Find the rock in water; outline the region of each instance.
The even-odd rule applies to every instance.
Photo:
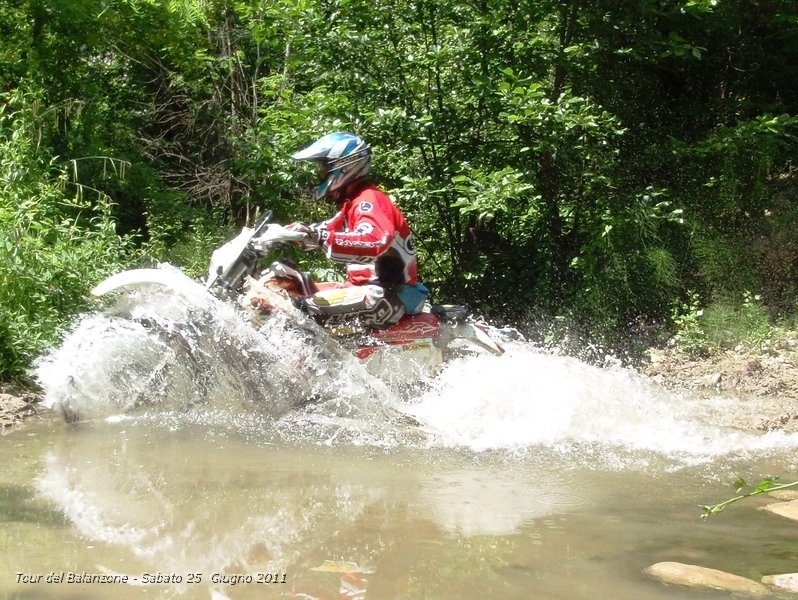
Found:
[[[798,500],[792,500],[790,501],[774,503],[766,505],[763,509],[764,510],[783,517],[790,519],[794,521],[798,520]]]
[[[763,598],[771,595],[770,590],[762,584],[744,577],[709,568],[675,562],[659,562],[643,570],[644,573],[665,583],[700,588],[707,588],[724,590],[734,593],[741,593],[752,597]]]
[[[798,573],[788,573],[786,574],[780,574],[764,576],[761,583],[794,593],[798,593]]]

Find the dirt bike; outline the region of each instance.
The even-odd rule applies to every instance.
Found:
[[[259,262],[282,246],[307,244],[307,234],[272,223],[270,211],[252,228],[244,227],[240,234],[213,252],[205,286],[208,291],[219,298],[237,301],[256,328],[277,312],[300,323],[312,319],[329,335],[351,351],[374,375],[383,376],[388,372],[391,376],[406,379],[417,379],[419,375],[431,374],[453,356],[475,352],[501,355],[505,351],[492,337],[487,326],[471,317],[464,306],[426,304],[421,314],[403,316],[395,323],[385,326],[377,326],[360,318],[350,320],[345,312],[335,313],[335,306],[358,302],[378,304],[385,301],[375,286],[345,286],[334,283],[317,283],[287,260],[275,260],[264,270],[258,271]],[[174,273],[156,269],[138,269],[113,275],[95,287],[92,293],[98,297],[124,287],[153,283],[175,287],[176,283]],[[305,300],[322,297],[328,309],[323,315],[312,311],[313,303]],[[379,305],[373,313],[383,320]],[[386,312],[397,308],[386,305]]]

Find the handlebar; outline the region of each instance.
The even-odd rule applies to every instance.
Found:
[[[215,251],[212,256],[206,286],[209,290],[217,288],[229,294],[237,291],[248,274],[253,273],[259,260],[278,244],[285,243],[307,242],[308,238],[306,233],[288,229],[278,224],[269,222],[273,213],[268,210],[253,228],[244,228],[240,234]]]

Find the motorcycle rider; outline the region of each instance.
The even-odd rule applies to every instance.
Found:
[[[304,300],[306,310],[323,320],[345,322],[356,317],[363,325],[380,327],[395,323],[405,314],[418,314],[422,309],[429,292],[417,279],[417,260],[410,229],[404,216],[386,195],[366,178],[370,171],[372,152],[368,144],[358,136],[347,132],[334,132],[320,138],[292,156],[293,160],[314,162],[321,178],[313,191],[314,200],[326,199],[336,204],[339,211],[328,220],[313,224],[292,223],[288,228],[305,233],[308,239],[299,245],[306,250],[321,248],[332,261],[347,264],[348,283],[336,289],[321,291]]]

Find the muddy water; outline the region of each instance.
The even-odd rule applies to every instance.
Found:
[[[770,474],[798,478],[798,436],[742,431],[726,426],[738,403],[722,398],[703,400],[674,396],[617,367],[598,368],[507,340],[505,356],[475,356],[456,361],[419,387],[397,391],[365,371],[352,358],[288,324],[272,323],[256,332],[230,308],[201,291],[183,296],[144,291],[80,322],[58,350],[40,364],[38,376],[50,402],[82,417],[78,425],[65,425],[56,412],[0,440],[0,598],[147,598],[458,599],[726,599],[729,594],[664,586],[641,575],[641,569],[660,561],[683,561],[751,577],[796,571],[798,527],[756,509],[767,499],[755,498],[703,523],[698,505],[718,502],[734,494],[733,483],[740,475],[753,483]]]
[[[2,547],[0,593],[5,598],[338,598],[342,590],[367,598],[617,598],[726,598],[726,594],[667,587],[644,578],[640,569],[663,559],[690,562],[758,578],[763,574],[794,571],[798,528],[756,510],[757,501],[735,506],[719,517],[702,523],[697,504],[723,499],[737,473],[795,472],[791,457],[770,451],[767,457],[725,457],[690,465],[654,453],[626,450],[591,443],[556,449],[542,445],[522,451],[364,445],[276,441],[274,432],[260,439],[252,435],[257,423],[225,432],[202,424],[145,418],[67,426],[55,420],[35,424],[0,442],[0,510]],[[127,577],[128,583],[83,583],[81,577]]]

